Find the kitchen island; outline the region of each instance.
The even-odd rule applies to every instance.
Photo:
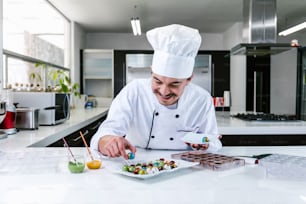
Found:
[[[0,154],[0,196],[0,204],[7,204],[15,203],[24,204],[38,204],[42,203],[59,204],[69,203],[80,204],[108,203],[110,204],[143,202],[148,203],[175,203],[179,204],[194,203],[222,204],[226,203],[241,204],[275,203],[282,204],[293,203],[297,204],[306,202],[306,180],[299,180],[288,178],[272,178],[267,175],[265,168],[253,163],[248,163],[244,166],[222,171],[214,171],[201,168],[197,166],[166,173],[147,179],[139,179],[115,173],[114,163],[124,165],[123,159],[112,159],[102,158],[103,167],[97,170],[90,170],[86,168],[83,173],[75,174],[70,173],[67,166],[67,157],[68,153],[65,148],[27,148],[22,151],[11,151]],[[306,155],[306,147],[225,147],[218,153],[228,155],[254,155],[266,153],[277,153],[295,155]],[[153,150],[149,151],[137,148],[136,159],[148,161],[161,158],[170,158],[172,154],[178,152]],[[74,154],[86,155],[86,148],[71,148]],[[17,158],[11,160],[12,156]]]
[[[123,159],[109,159],[96,154],[102,161],[102,168],[97,170],[90,170],[86,168],[82,174],[73,174],[69,172],[67,165],[68,152],[66,148],[44,148],[49,144],[85,126],[107,114],[107,108],[95,108],[84,110],[73,110],[70,119],[62,124],[54,126],[40,126],[38,130],[25,130],[0,141],[0,204],[17,203],[29,203],[33,204],[48,203],[76,203],[133,203],[137,202],[154,203],[212,203],[221,204],[225,203],[244,204],[271,203],[306,203],[306,181],[289,178],[272,178],[268,176],[265,168],[254,164],[254,159],[246,159],[247,162],[245,166],[219,172],[201,168],[197,166],[159,175],[148,179],[138,179],[125,176],[114,172],[113,163],[123,164]],[[271,133],[276,134],[283,133],[279,129],[290,130],[290,134],[304,133],[306,127],[305,122],[285,123],[252,123],[243,121],[223,115],[218,115],[217,119],[219,126],[220,134],[226,135],[243,133],[247,135],[256,133],[261,136]],[[306,146],[225,146],[217,153],[232,156],[249,156],[261,154],[273,153],[306,156]],[[169,158],[178,151],[162,151],[137,149],[136,159],[147,160],[162,158]],[[71,148],[74,154],[87,155],[86,149],[82,147]]]

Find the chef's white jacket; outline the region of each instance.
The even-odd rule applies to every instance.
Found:
[[[134,146],[143,148],[154,149],[164,149],[187,150],[191,148],[180,139],[189,131],[195,131],[201,134],[215,135],[214,138],[209,138],[210,142],[209,147],[207,151],[214,152],[220,149],[223,146],[218,138],[218,132],[213,102],[211,96],[207,91],[192,83],[188,84],[178,102],[177,108],[171,109],[159,103],[157,98],[154,94],[151,87],[151,79],[135,79],[124,87],[113,101],[110,108],[106,119],[101,125],[93,137],[90,145],[93,150],[98,150],[98,142],[100,138],[106,135],[125,136]]]

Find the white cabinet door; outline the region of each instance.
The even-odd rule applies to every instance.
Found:
[[[113,99],[113,91],[114,63],[113,50],[95,49],[85,49],[82,54],[83,62],[83,74],[82,72],[83,78],[83,93],[88,95],[92,95],[96,97],[106,98]]]

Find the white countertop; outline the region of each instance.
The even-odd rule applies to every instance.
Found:
[[[68,171],[66,158],[68,153],[66,148],[43,148],[35,147],[53,142],[87,125],[106,114],[107,108],[96,108],[85,110],[72,110],[71,119],[62,124],[50,127],[40,126],[38,130],[21,131],[4,139],[0,140],[0,204],[17,203],[29,203],[33,204],[48,203],[76,203],[133,203],[137,202],[156,203],[214,203],[218,204],[229,203],[239,204],[276,203],[306,203],[306,180],[299,181],[292,179],[272,179],[267,176],[265,168],[249,163],[246,166],[220,172],[210,170],[194,168],[183,169],[169,174],[164,174],[145,180],[141,180],[116,174],[109,168],[114,161],[110,161],[103,158],[103,168],[96,170],[86,170],[81,174],[72,174]],[[217,120],[220,132],[224,134],[263,134],[269,132],[273,134],[281,134],[279,129],[286,130],[290,134],[305,132],[305,122],[269,122],[265,123],[255,122],[248,122],[218,114]],[[244,155],[253,155],[269,153],[275,153],[306,156],[306,146],[274,146],[272,147],[223,147],[219,153],[231,156]],[[169,158],[171,154],[177,152],[167,151],[146,151],[138,148],[136,157],[148,160],[162,157]],[[71,148],[74,154],[88,155],[85,148]]]
[[[66,136],[71,133],[72,133],[102,117],[107,113],[108,107],[98,107],[97,108],[87,109],[72,109],[71,112],[70,119],[61,124],[53,126],[39,126],[38,130],[20,130],[17,134],[9,135],[8,138],[0,139],[0,150],[12,150],[19,149],[30,146],[33,147],[43,147],[48,145]]]
[[[87,170],[80,174],[73,174],[68,171],[66,158],[68,151],[64,148],[26,148],[26,150],[19,152],[12,151],[0,154],[0,204],[23,203],[39,204],[44,203],[56,204],[72,203],[76,204],[90,203],[107,203],[111,204],[126,203],[173,203],[179,204],[192,203],[222,204],[226,203],[241,204],[269,204],[274,203],[283,204],[292,203],[297,204],[306,202],[306,181],[286,179],[268,178],[264,167],[249,163],[242,167],[218,172],[206,169],[192,168],[184,169],[143,180],[132,178],[114,173],[109,167],[120,160],[111,161],[103,159],[103,168],[96,170]],[[267,153],[276,153],[298,155],[306,155],[306,147],[225,147],[218,153],[228,155],[253,155]],[[145,158],[149,161],[160,157],[167,158],[174,152],[168,151],[148,151],[137,149],[136,158]],[[86,154],[86,148],[72,148],[73,154]],[[4,159],[14,155],[18,155],[15,161]]]
[[[273,122],[269,121],[245,121],[234,117],[230,117],[229,112],[217,112],[217,121],[219,133],[223,135],[306,135],[306,121],[285,121],[287,122],[277,121]]]

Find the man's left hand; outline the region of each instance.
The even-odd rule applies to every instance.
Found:
[[[197,144],[185,143],[188,145],[193,149],[196,150],[207,150],[209,146],[209,144]]]

